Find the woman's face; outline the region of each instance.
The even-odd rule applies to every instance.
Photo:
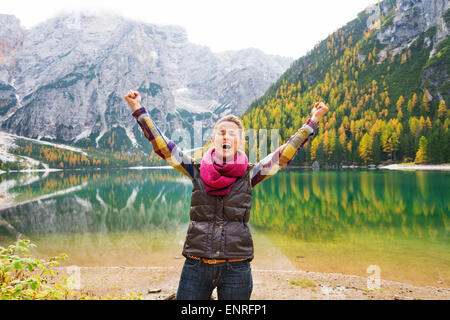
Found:
[[[214,146],[218,157],[225,161],[232,161],[241,143],[241,131],[238,126],[235,122],[225,121],[218,124],[215,129],[214,134],[212,138],[212,142]]]

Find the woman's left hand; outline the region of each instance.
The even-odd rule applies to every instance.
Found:
[[[316,102],[312,110],[312,115],[311,120],[312,120],[317,123],[326,112],[328,112],[329,108],[322,102]]]

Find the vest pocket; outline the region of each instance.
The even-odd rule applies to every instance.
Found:
[[[226,229],[225,238],[225,253],[231,257],[244,257],[249,256],[253,254],[253,243],[250,231],[247,225],[241,222],[229,222]]]
[[[205,249],[207,241],[208,233],[208,223],[206,222],[194,221],[190,221],[190,223],[187,234],[186,247],[191,253],[202,254],[206,253]]]

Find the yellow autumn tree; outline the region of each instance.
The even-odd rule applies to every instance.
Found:
[[[427,113],[429,112],[429,105],[431,100],[430,98],[431,96],[428,90],[425,90],[424,95],[423,93],[422,106],[422,112]]]
[[[411,114],[416,106],[418,98],[416,93],[414,93],[411,100],[410,101],[409,103],[408,101],[408,112]]]
[[[373,159],[371,158],[372,152],[372,139],[368,133],[365,133],[361,140],[358,148],[359,152],[359,154],[361,158],[365,164]]]
[[[402,107],[405,101],[404,97],[401,95],[400,95],[399,99],[398,99],[396,104],[397,112],[398,112],[397,116],[400,120],[403,116],[403,114]]]
[[[319,148],[320,144],[321,136],[318,137],[312,140],[310,151],[310,158],[311,160],[315,160],[317,155],[317,151]]]
[[[446,118],[447,114],[447,108],[444,100],[441,100],[439,104],[438,110],[437,113],[439,119],[444,120]]]
[[[419,148],[416,154],[415,160],[415,164],[419,164],[428,162],[428,153],[427,155],[428,149],[428,142],[426,138],[427,137],[421,136],[420,140],[419,141]]]

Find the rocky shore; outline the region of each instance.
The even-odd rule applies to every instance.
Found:
[[[450,300],[450,288],[427,286],[421,287],[410,284],[381,279],[378,286],[371,283],[368,277],[331,273],[313,272],[297,270],[273,270],[257,269],[252,267],[254,285],[251,300],[258,300],[392,300]],[[182,263],[181,258],[176,266],[166,267],[140,267],[110,266],[80,267],[81,291],[89,295],[102,296],[113,295],[117,296],[132,292],[143,292],[142,298],[148,300],[173,300],[177,290]],[[67,276],[64,267],[58,267],[58,275]],[[213,298],[217,299],[217,295],[214,290]]]

